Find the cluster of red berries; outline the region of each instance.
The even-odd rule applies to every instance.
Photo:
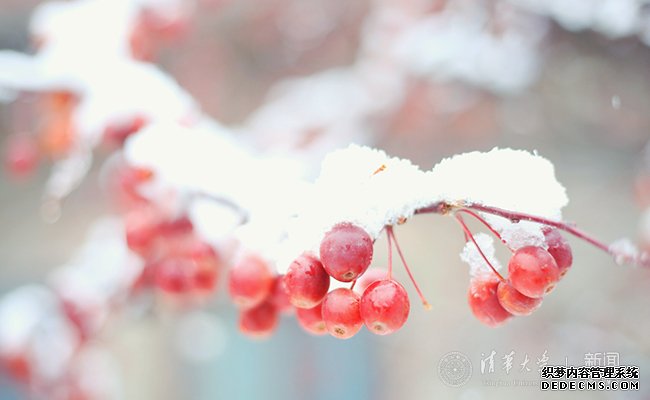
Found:
[[[299,325],[309,333],[317,335],[329,334],[340,339],[346,339],[355,335],[364,324],[371,332],[382,335],[394,332],[403,326],[409,314],[410,306],[408,296],[402,285],[390,277],[386,271],[374,268],[366,273],[372,260],[373,250],[373,239],[362,228],[346,222],[335,226],[325,234],[320,246],[320,257],[306,252],[292,262],[284,276],[273,276],[265,262],[255,257],[247,256],[230,271],[229,288],[232,299],[242,310],[239,329],[244,333],[261,336],[271,333],[277,324],[278,312],[295,310]],[[331,278],[344,282],[351,282],[351,288],[338,288],[330,291]]]
[[[493,327],[497,326],[514,316],[524,316],[529,315],[539,307],[544,296],[552,290],[560,279],[565,275],[572,263],[572,252],[570,246],[564,237],[555,229],[545,228],[544,232],[548,250],[538,246],[525,246],[515,251],[508,264],[508,278],[504,279],[496,274],[476,276],[471,280],[468,296],[468,300],[471,310],[478,320],[487,325]]]
[[[126,223],[126,240],[129,248],[140,255],[146,261],[142,276],[136,286],[151,284],[168,294],[179,295],[189,294],[200,295],[207,295],[213,293],[216,287],[222,263],[220,257],[213,247],[197,237],[193,230],[192,222],[186,217],[169,218],[152,209],[141,209],[127,216]]]

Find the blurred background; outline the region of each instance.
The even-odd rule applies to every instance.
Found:
[[[310,115],[309,98],[326,92],[333,108],[347,101],[348,92],[319,83],[322,72],[384,62],[386,76],[399,76],[398,89],[381,87],[374,104],[347,133],[336,132],[335,148],[359,140],[428,168],[446,156],[465,151],[488,150],[496,146],[535,150],[554,163],[558,180],[566,186],[570,201],[563,216],[608,243],[623,236],[642,241],[650,228],[642,223],[645,208],[649,207],[650,157],[644,150],[650,136],[650,5],[641,0],[577,1],[447,1],[215,0],[197,0],[180,31],[161,41],[151,58],[197,100],[206,114],[250,137],[263,150],[275,151],[279,142],[305,140],[305,129],[328,129],[328,121],[301,126],[302,132],[265,132],[266,121],[260,111],[278,99],[278,83],[297,76],[312,79],[310,86],[285,104],[299,119]],[[574,253],[574,267],[533,316],[518,318],[495,330],[476,322],[467,305],[468,270],[458,257],[464,241],[458,226],[445,217],[424,215],[395,230],[433,310],[425,311],[413,300],[410,319],[399,333],[379,338],[364,331],[348,341],[306,335],[292,318],[283,317],[277,332],[266,341],[251,341],[237,332],[237,314],[226,298],[224,284],[205,308],[180,313],[161,307],[144,312],[135,311],[109,322],[95,340],[114,377],[98,376],[118,387],[109,398],[130,399],[353,399],[461,399],[465,400],[526,398],[650,399],[650,315],[648,311],[649,272],[617,265],[599,250],[569,237]],[[49,168],[42,165],[28,181],[4,174],[0,181],[0,295],[24,284],[45,282],[50,273],[73,257],[94,221],[112,208],[99,183],[104,154],[98,156],[83,183],[66,198],[60,218],[54,223],[45,222],[40,211]],[[537,364],[545,352],[551,365],[584,365],[586,353],[620,353],[620,364],[640,366],[640,391],[550,393],[539,391]],[[41,1],[0,0],[0,48],[34,52],[28,28],[31,12]],[[27,94],[0,106],[0,136],[5,139],[38,114]],[[439,378],[439,361],[447,352],[460,351],[472,361],[473,375],[462,387],[449,387]],[[0,374],[0,400],[27,398],[26,390],[6,374]],[[386,255],[384,238],[376,242],[374,264],[383,265]],[[495,351],[495,372],[481,371],[481,360]],[[503,357],[514,350],[514,368],[506,375]],[[520,370],[526,356],[530,372]]]

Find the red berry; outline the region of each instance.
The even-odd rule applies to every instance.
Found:
[[[334,226],[330,231],[325,234],[320,246],[320,257],[324,267],[328,274],[339,281],[346,282],[352,281],[365,272],[368,268],[371,262],[373,253],[373,241],[366,231],[359,227],[348,223],[344,223]]]
[[[540,247],[534,246],[527,246],[521,248],[516,251],[510,260],[508,267],[509,273],[509,280],[514,288],[526,296],[536,298],[542,297],[553,288],[560,278],[560,271],[552,255],[547,251]]]
[[[7,171],[12,177],[21,178],[33,173],[38,164],[39,158],[39,153],[36,141],[28,135],[19,134],[11,136],[7,139],[5,153],[4,157],[5,167]]]
[[[560,233],[557,229],[544,229],[545,238],[548,246],[548,251],[555,260],[560,272],[560,277],[564,276],[572,264],[573,258],[571,247],[568,242]]]
[[[362,295],[367,288],[373,283],[377,281],[386,279],[388,275],[387,270],[382,268],[373,268],[368,270],[362,275],[358,279],[354,287],[354,291]]]
[[[301,327],[308,332],[315,335],[323,335],[327,333],[327,329],[324,321],[322,315],[322,302],[313,308],[307,309],[296,308],[296,317]]]
[[[278,312],[274,305],[269,301],[265,301],[260,304],[252,308],[240,311],[239,328],[241,332],[252,337],[261,338],[267,337],[273,333],[278,323]]]
[[[17,380],[22,382],[26,382],[30,380],[32,373],[32,369],[28,354],[18,351],[16,352],[12,352],[0,355],[0,360],[1,364],[12,377]]]
[[[127,246],[133,251],[141,255],[145,255],[150,254],[154,243],[159,234],[159,227],[161,216],[156,213],[147,211],[139,210],[128,215],[125,222],[126,238]]]
[[[210,292],[213,292],[216,288],[218,280],[218,265],[214,263],[208,262],[196,262],[195,260],[196,267],[194,271],[193,278],[194,287],[199,290]]]
[[[359,295],[347,288],[339,288],[328,293],[325,297],[322,304],[322,314],[327,330],[331,335],[341,339],[347,339],[355,335],[361,328],[363,323],[360,313],[360,300]]]
[[[384,335],[392,333],[400,329],[405,323],[408,317],[410,309],[410,304],[407,293],[403,286],[395,280],[390,280],[386,279],[373,282],[366,290],[361,297],[360,308],[361,316],[367,328],[372,332],[379,335]]]
[[[497,287],[500,281],[497,278],[479,278],[471,280],[468,295],[468,300],[471,311],[478,320],[484,324],[491,327],[496,327],[504,322],[512,316],[499,302],[497,295]]]
[[[518,316],[524,316],[529,315],[539,307],[542,302],[542,298],[533,298],[525,296],[518,291],[508,282],[499,282],[497,289],[497,297],[502,307],[512,314]]]
[[[241,307],[246,308],[254,307],[262,302],[269,294],[272,288],[274,277],[266,262],[258,257],[252,255],[248,255],[241,260],[236,266],[231,269],[228,283],[230,295],[234,303]]]
[[[194,266],[191,261],[180,257],[171,257],[162,260],[155,265],[155,281],[157,286],[161,289],[167,292],[177,294],[189,292],[193,288],[192,275],[194,271]]]
[[[280,313],[290,313],[293,311],[293,307],[290,301],[289,296],[285,288],[284,281],[284,275],[280,275],[275,278],[270,296],[271,300]]]
[[[314,256],[307,254],[303,254],[296,259],[290,266],[284,278],[284,284],[290,303],[299,308],[312,308],[322,301],[327,293],[330,283],[330,278],[320,261]]]

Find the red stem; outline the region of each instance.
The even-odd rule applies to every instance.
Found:
[[[394,234],[392,226],[387,226],[387,235],[389,238],[389,244],[391,236],[395,244],[395,246],[398,252],[400,258],[410,279],[414,286],[420,298],[425,309],[430,310],[431,306],[424,296],[422,292],[416,282],[408,266],[402,253],[401,248]]]
[[[483,252],[481,248],[476,241],[473,235],[469,229],[460,215],[455,215],[456,218],[465,233],[469,237],[476,247],[479,253],[483,259],[496,275],[502,282],[506,281],[504,277],[498,272],[490,262]]]
[[[393,259],[392,248],[392,236],[390,233],[390,227],[387,227],[387,232],[388,252],[388,280],[392,280],[392,263]]]
[[[515,223],[524,220],[554,227],[564,231],[580,239],[585,241],[611,255],[618,261],[622,259],[623,261],[640,266],[650,268],[650,255],[643,253],[637,256],[631,256],[618,252],[602,242],[585,232],[577,228],[572,224],[567,222],[554,220],[525,213],[507,210],[495,207],[478,204],[472,204],[462,203],[454,204],[443,202],[437,202],[415,211],[416,214],[431,213],[435,213],[445,215],[454,210],[470,209],[505,218]]]
[[[512,252],[514,252],[514,251],[506,242],[498,232],[484,219],[479,215],[471,210],[467,209],[459,209],[455,211],[459,213],[464,213],[468,214],[472,216],[479,221],[485,226]]]

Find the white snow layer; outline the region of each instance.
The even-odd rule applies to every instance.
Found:
[[[323,161],[319,177],[312,183],[306,182],[301,166],[285,160],[255,157],[250,150],[231,140],[226,132],[213,123],[206,123],[201,127],[192,129],[173,124],[152,124],[126,142],[125,155],[130,163],[152,169],[158,181],[182,191],[197,192],[228,200],[238,205],[248,213],[249,222],[235,233],[246,246],[277,262],[281,270],[303,251],[317,252],[322,236],[337,223],[350,222],[363,227],[373,238],[377,238],[384,227],[411,217],[418,209],[442,201],[454,204],[477,203],[557,219],[561,219],[561,208],[568,203],[564,187],[555,180],[553,165],[546,159],[526,151],[496,148],[486,153],[472,152],[444,159],[430,171],[424,171],[407,160],[391,157],[381,150],[355,145],[330,153]],[[529,244],[543,244],[543,236],[538,225],[530,223],[513,224],[501,217],[490,220],[514,249]],[[200,221],[202,234],[212,238],[224,235],[217,219],[212,222]],[[215,235],[210,234],[210,225],[214,225]]]
[[[476,246],[472,241],[467,241],[460,255],[461,260],[470,266],[470,277],[475,278],[494,275],[492,270],[482,257]],[[498,271],[502,268],[495,254],[494,241],[492,237],[484,233],[479,233],[474,235],[474,238],[485,256],[493,267]]]

